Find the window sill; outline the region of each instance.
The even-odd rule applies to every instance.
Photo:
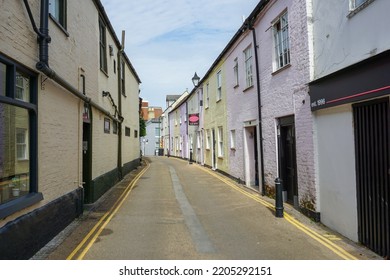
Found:
[[[239,87],[239,84],[238,84],[233,87],[235,89]]]
[[[10,201],[4,204],[0,205],[0,219],[2,219],[6,217],[11,215],[16,212],[22,210],[35,204],[44,199],[42,193],[31,193],[29,194],[21,197]]]
[[[376,0],[367,0],[367,1],[356,8],[352,10],[350,10],[349,15],[348,13],[347,18],[351,18],[365,8],[373,2]]]
[[[107,72],[108,71],[103,70],[105,69],[100,68],[100,70],[108,79],[109,77],[109,76]]]
[[[218,159],[224,159],[224,156],[218,156]]]
[[[235,147],[231,147],[230,150],[235,151],[236,151],[236,148]]]
[[[219,99],[215,102],[217,103],[221,102],[222,99]]]
[[[286,69],[290,68],[291,66],[290,62],[289,64],[287,64],[282,67],[278,69],[273,72],[272,71],[272,75],[275,75],[281,72]]]
[[[253,88],[254,88],[254,85],[252,85],[248,87],[243,90],[244,94],[247,90],[248,91]]]
[[[67,37],[71,36],[70,35],[67,30],[66,30],[64,26],[63,27],[59,21],[58,23],[58,21],[54,16],[53,18],[52,14],[49,14],[49,16],[51,19],[55,24],[66,36]]]

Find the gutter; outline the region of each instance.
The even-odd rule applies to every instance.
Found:
[[[93,101],[57,74],[54,70],[49,67],[49,44],[51,41],[49,34],[48,24],[49,12],[49,0],[41,0],[40,15],[40,26],[39,31],[36,25],[32,15],[28,0],[24,0],[24,3],[34,30],[38,34],[39,54],[39,61],[36,65],[36,69],[38,70],[57,83],[74,95],[76,97],[91,105],[91,106],[100,111],[109,117],[113,120],[119,122],[119,120],[108,111],[98,104]]]

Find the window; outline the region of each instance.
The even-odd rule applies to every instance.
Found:
[[[220,70],[217,74],[217,93],[216,100],[217,102],[221,100],[222,98],[222,81],[221,72]]]
[[[125,127],[125,136],[130,137],[130,133],[131,131],[129,127]]]
[[[18,160],[28,160],[28,130],[24,128],[16,128],[16,156]]]
[[[236,132],[235,130],[231,130],[230,133],[230,147],[231,149],[235,149],[236,147]]]
[[[126,96],[125,91],[126,87],[125,86],[125,63],[123,60],[121,63],[120,71],[121,69],[120,73],[121,87],[121,92],[123,96]]]
[[[371,0],[350,0],[350,10],[354,10],[358,8],[364,4],[366,3],[368,4],[373,1]]]
[[[285,13],[276,20],[273,25],[274,42],[275,48],[275,71],[289,64],[290,62],[290,48],[289,44],[288,23],[288,15],[286,11]]]
[[[21,100],[24,101],[29,102],[29,85],[30,83],[29,78],[18,72],[16,74],[16,78],[15,82],[16,84],[15,99]]]
[[[160,129],[161,128],[157,127],[155,129],[155,137],[160,137]]]
[[[110,125],[111,123],[109,118],[104,118],[104,133],[108,133],[109,135],[110,131]]]
[[[233,70],[234,76],[234,87],[237,87],[239,84],[239,80],[238,65],[238,59],[236,58],[235,57]]]
[[[37,182],[37,161],[38,157],[37,136],[37,117],[38,109],[36,104],[37,100],[37,79],[34,73],[7,58],[0,57],[0,219],[8,216],[17,211],[21,210],[34,204],[43,199],[42,193],[38,193]]]
[[[206,130],[206,149],[208,149],[209,151],[210,147],[211,140],[210,137],[210,130],[208,130],[210,129]]]
[[[201,136],[200,131],[197,131],[197,149],[200,149],[202,147],[200,146]]]
[[[223,127],[218,127],[218,157],[223,157],[224,153],[223,152]]]
[[[134,138],[138,138],[138,130],[134,130]]]
[[[252,51],[251,47],[249,47],[244,51],[245,67],[245,72],[246,84],[246,88],[253,86],[253,75],[252,56]]]
[[[205,104],[205,108],[208,108],[209,106],[209,83],[207,83],[206,86],[206,95]]]
[[[107,73],[107,55],[106,36],[106,27],[102,19],[100,17],[99,22],[99,34],[100,54],[100,69],[106,73]]]
[[[66,29],[66,0],[49,0],[49,12],[52,18],[65,29]]]

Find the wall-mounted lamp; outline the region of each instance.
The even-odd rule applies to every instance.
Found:
[[[103,97],[107,97],[106,96],[110,95],[110,92],[106,91],[103,91],[102,94]]]
[[[194,78],[193,76],[192,81],[195,87],[197,87],[199,84],[200,78],[195,71]]]

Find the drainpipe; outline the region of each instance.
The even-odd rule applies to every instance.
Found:
[[[118,113],[120,117],[120,120],[123,120],[122,115],[122,91],[123,91],[121,78],[121,74],[122,72],[124,76],[124,73],[125,69],[122,69],[122,58],[124,50],[125,33],[126,32],[122,31],[122,38],[121,47],[117,55],[118,83],[118,108],[119,112]],[[117,164],[118,172],[118,176],[120,180],[123,178],[122,161],[122,121],[118,122],[117,121],[118,135],[118,157]],[[123,72],[120,71],[122,70]]]
[[[40,26],[39,31],[36,25],[32,15],[28,0],[24,0],[24,3],[34,30],[38,34],[39,52],[39,61],[36,65],[37,70],[38,70],[73,94],[75,96],[80,99],[89,104],[109,117],[114,121],[118,121],[115,117],[111,115],[108,111],[87,97],[77,89],[61,77],[57,75],[55,71],[49,67],[49,44],[51,41],[49,34],[48,24],[49,14],[49,0],[41,0],[40,15]]]
[[[261,172],[262,190],[261,192],[262,196],[265,196],[265,186],[264,165],[264,157],[263,152],[264,150],[262,124],[262,106],[261,99],[260,78],[259,68],[258,53],[258,48],[255,28],[253,26],[253,22],[248,22],[248,28],[252,31],[254,46],[255,61],[256,69],[256,73],[258,104],[258,112],[259,126],[260,158]]]

